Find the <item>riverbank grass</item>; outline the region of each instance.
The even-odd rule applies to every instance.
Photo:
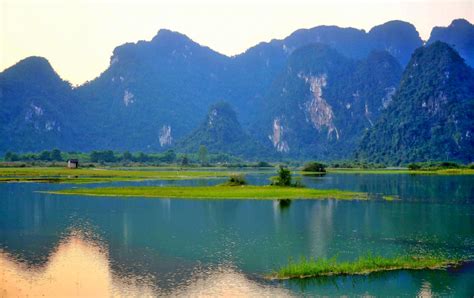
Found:
[[[326,173],[341,174],[375,174],[384,175],[399,174],[422,175],[441,175],[445,176],[462,175],[474,175],[474,169],[461,168],[459,169],[449,169],[427,170],[419,170],[397,169],[369,169],[347,168],[329,168]],[[322,174],[320,173],[298,172],[301,174]]]
[[[462,264],[462,260],[458,259],[447,258],[440,256],[406,256],[387,257],[368,255],[351,262],[339,262],[336,258],[324,259],[307,259],[303,258],[297,262],[291,262],[269,276],[272,279],[281,279],[304,278],[325,276],[338,275],[364,275],[376,272],[390,271],[395,270],[411,270],[434,269],[442,269]]]
[[[116,187],[94,188],[87,188],[69,189],[50,192],[48,193],[67,195],[104,196],[135,197],[166,198],[201,199],[304,199],[323,199],[362,200],[369,199],[366,193],[337,190],[328,190],[305,188],[270,186],[253,186],[249,185],[239,186],[218,185],[216,186],[204,186],[194,187],[188,186],[184,187],[180,186],[169,186],[161,187],[157,186],[135,187]]]
[[[0,168],[0,182],[30,182],[63,183],[94,183],[120,181],[166,180],[183,180],[213,178],[227,177],[230,172],[220,171],[210,171],[174,170],[152,171],[126,170],[103,168],[89,168],[79,169],[57,168],[39,168]]]

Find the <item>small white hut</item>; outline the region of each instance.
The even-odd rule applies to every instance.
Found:
[[[79,167],[79,163],[78,159],[69,159],[67,162],[67,167],[71,169],[74,169]]]

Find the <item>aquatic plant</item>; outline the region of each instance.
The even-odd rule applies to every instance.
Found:
[[[274,273],[269,277],[277,279],[303,278],[334,275],[363,275],[375,272],[397,270],[443,269],[447,267],[459,265],[462,261],[461,259],[449,258],[441,256],[415,256],[405,255],[390,257],[376,256],[368,253],[368,255],[360,257],[354,261],[345,261],[341,262],[335,257],[327,259],[321,258],[302,258],[298,262],[291,262]]]

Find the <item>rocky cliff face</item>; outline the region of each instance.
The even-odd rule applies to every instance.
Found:
[[[262,119],[253,130],[262,142],[272,146],[276,152],[291,156],[308,157],[323,159],[342,158],[348,157],[354,149],[359,139],[378,117],[384,106],[390,99],[401,74],[401,68],[395,59],[386,52],[374,52],[367,59],[360,61],[348,59],[326,45],[317,44],[304,47],[295,51],[290,58],[284,75],[273,85],[272,90],[266,98],[266,105],[261,113]]]

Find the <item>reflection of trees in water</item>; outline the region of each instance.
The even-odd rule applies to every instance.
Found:
[[[279,201],[278,199],[279,206],[282,211],[286,210],[291,206],[292,200],[290,199],[280,199]]]

